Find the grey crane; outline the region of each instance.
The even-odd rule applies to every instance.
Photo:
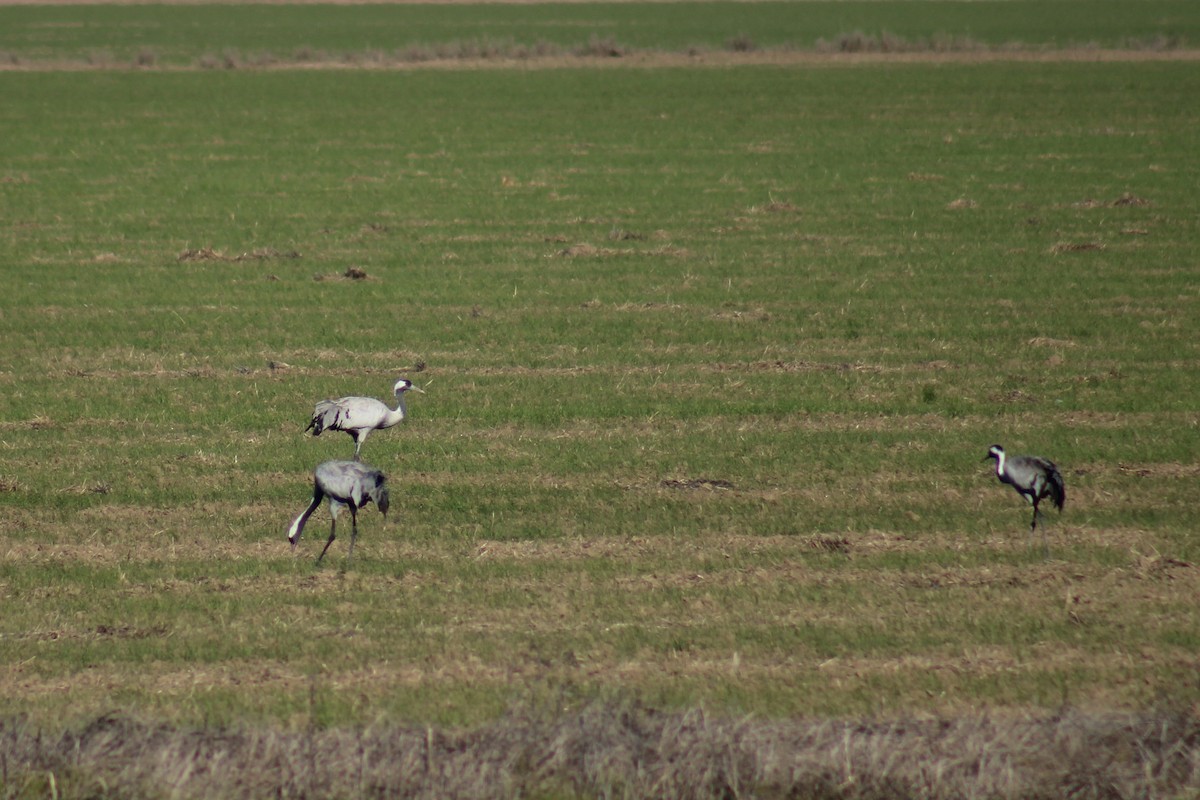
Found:
[[[357,461],[333,461],[322,462],[314,469],[314,489],[312,503],[293,522],[288,531],[288,539],[294,551],[308,519],[325,498],[329,497],[332,522],[329,538],[317,560],[318,565],[335,538],[338,514],[345,508],[349,508],[352,518],[352,531],[347,560],[349,564],[357,534],[357,510],[373,501],[385,518],[389,507],[389,497],[385,477],[382,472]]]
[[[1033,506],[1033,515],[1030,531],[1031,541],[1037,526],[1040,502],[1048,497],[1061,513],[1065,500],[1065,486],[1060,472],[1053,462],[1039,456],[1008,456],[1001,445],[993,444],[982,460],[995,459],[997,476],[1000,481],[1011,486]],[[1044,551],[1048,553],[1048,544],[1043,530]]]
[[[337,399],[318,401],[311,419],[305,431],[312,430],[314,437],[326,430],[344,431],[355,439],[354,460],[361,460],[361,446],[372,431],[389,428],[403,421],[407,414],[405,393],[410,390],[423,393],[421,389],[405,378],[401,378],[395,383],[393,391],[398,401],[397,407],[393,409],[377,399],[364,397],[345,397]]]

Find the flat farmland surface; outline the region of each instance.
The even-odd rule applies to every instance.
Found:
[[[1089,715],[1197,710],[1199,615],[1200,343],[1199,73],[1187,61],[955,63],[819,63],[613,69],[44,69],[0,72],[0,265],[6,278],[0,325],[0,718],[65,731],[112,711],[171,726],[295,733],[412,724],[428,753],[437,732],[500,724],[517,708],[553,719],[601,704],[752,720],[1033,717],[1068,708]],[[304,435],[315,400],[354,393],[384,398],[401,374],[423,387],[402,426],[372,435],[363,456],[391,478],[392,513],[362,512],[352,565],[341,535],[316,567],[330,517],[319,510],[294,554],[284,532],[311,497],[311,468],[354,451],[344,434]],[[1029,539],[1030,508],[980,460],[992,443],[1055,459],[1067,483],[1067,505]],[[21,784],[31,797],[49,793],[43,770]],[[612,792],[602,780],[563,793]]]
[[[57,65],[166,67],[304,64],[372,65],[483,58],[538,63],[553,55],[588,56],[592,62],[613,61],[613,56],[683,54],[694,64],[723,51],[758,60],[816,52],[904,51],[1035,52],[1075,49],[1096,53],[1111,50],[1188,55],[1200,40],[1200,12],[1190,0],[1139,0],[1133,4],[1103,0],[1000,0],[896,2],[892,0],[773,2],[717,2],[516,3],[325,3],[276,5],[271,3],[67,4],[0,5],[0,67]]]

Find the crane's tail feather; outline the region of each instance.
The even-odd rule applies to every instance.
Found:
[[[313,436],[320,436],[325,429],[336,429],[338,424],[340,408],[337,404],[331,401],[322,401],[316,404],[312,417],[305,431],[312,430]]]
[[[1062,512],[1065,502],[1065,487],[1063,479],[1060,473],[1056,469],[1051,471],[1048,482],[1050,491],[1051,500],[1059,511]]]
[[[311,430],[313,437],[320,436],[325,429],[329,426],[329,421],[325,418],[328,416],[326,412],[318,411],[312,417],[308,425],[305,429],[306,432]]]

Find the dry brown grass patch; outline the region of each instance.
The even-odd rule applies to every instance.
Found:
[[[1090,241],[1088,242],[1076,242],[1058,243],[1051,248],[1050,252],[1056,255],[1064,253],[1099,251],[1105,249],[1105,244],[1098,242]]]
[[[253,261],[263,261],[279,259],[298,259],[302,256],[297,251],[280,251],[271,247],[257,248],[251,251],[247,251],[234,255],[230,255],[221,250],[209,246],[196,249],[187,249],[177,254],[177,262],[206,261],[240,262]]]
[[[1188,797],[1200,792],[1200,720],[1186,713],[1094,714],[1072,711],[1050,716],[1031,716],[769,722],[715,716],[698,709],[668,713],[626,702],[606,702],[550,714],[535,708],[515,711],[495,723],[468,732],[391,724],[362,729],[189,729],[145,723],[115,713],[96,718],[81,729],[50,736],[22,722],[0,725],[0,753],[8,778],[32,796],[143,796],[167,793],[182,800],[223,796],[336,798],[397,797],[494,798],[519,796],[680,798],[770,797],[988,799]]]

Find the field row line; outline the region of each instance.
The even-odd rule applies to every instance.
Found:
[[[698,53],[647,52],[545,56],[435,57],[427,59],[390,58],[366,53],[310,60],[281,59],[271,55],[206,57],[190,64],[173,64],[135,59],[127,62],[111,58],[23,60],[0,60],[0,72],[164,71],[169,72],[218,71],[241,69],[268,71],[358,70],[377,71],[517,69],[525,70],[573,68],[628,68],[727,67],[763,65],[825,67],[867,66],[901,64],[1074,63],[1121,63],[1192,62],[1200,60],[1200,49],[1175,48],[1159,50],[1095,48],[1085,46],[1056,49],[1031,49],[1009,48],[954,51],[836,52],[785,49],[742,52],[715,51]]]

